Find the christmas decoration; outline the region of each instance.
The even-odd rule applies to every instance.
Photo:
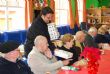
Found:
[[[97,74],[99,65],[98,61],[100,58],[100,50],[96,48],[90,47],[85,47],[84,51],[81,53],[81,57],[84,57],[87,61],[88,65],[87,66],[88,70],[88,74]]]

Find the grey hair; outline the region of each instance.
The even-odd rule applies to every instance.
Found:
[[[39,42],[43,41],[44,38],[47,38],[41,35],[38,36],[37,35],[34,41],[34,44],[35,46],[39,44]]]
[[[81,37],[81,36],[86,34],[82,31],[78,31],[77,33],[76,31],[76,35],[75,33],[76,37]]]
[[[75,38],[76,40],[80,42],[81,40],[82,42],[83,36],[84,38],[86,34],[82,31],[78,31],[77,33],[76,31]]]

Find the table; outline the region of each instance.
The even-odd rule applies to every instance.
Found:
[[[76,72],[74,71],[69,70],[71,71],[67,70],[61,70],[57,73],[60,74],[88,74],[87,69],[88,68],[83,68],[80,70]]]
[[[104,50],[105,54],[101,55],[101,59],[99,61],[99,66],[98,73],[96,74],[110,74],[110,50]],[[62,70],[59,71],[58,74],[88,74],[87,69],[88,68],[83,68],[79,71],[75,72],[74,71]]]
[[[101,59],[99,63],[99,67],[98,74],[110,74],[110,50],[105,50],[105,54],[103,55],[101,55]]]

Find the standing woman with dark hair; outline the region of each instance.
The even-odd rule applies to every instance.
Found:
[[[25,48],[25,57],[27,57],[27,56],[32,49],[32,48],[34,45],[34,40],[36,36],[41,35],[45,36],[47,38],[49,45],[49,47],[51,50],[55,48],[55,47],[52,43],[50,39],[49,33],[48,32],[48,28],[47,24],[51,22],[52,21],[52,17],[54,13],[50,7],[44,7],[41,11],[39,16],[38,14],[38,16],[32,23],[30,27],[27,32],[27,37],[25,43],[24,50]]]

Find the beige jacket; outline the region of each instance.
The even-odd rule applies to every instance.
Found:
[[[32,50],[29,54],[28,57],[28,65],[29,65],[31,69],[34,74],[47,74],[45,73],[50,72],[50,74],[56,74],[58,69],[63,66],[63,65],[62,61],[56,61],[56,57],[55,59],[54,55],[52,59],[49,59],[44,55],[38,51],[38,48],[37,50],[34,46]]]

